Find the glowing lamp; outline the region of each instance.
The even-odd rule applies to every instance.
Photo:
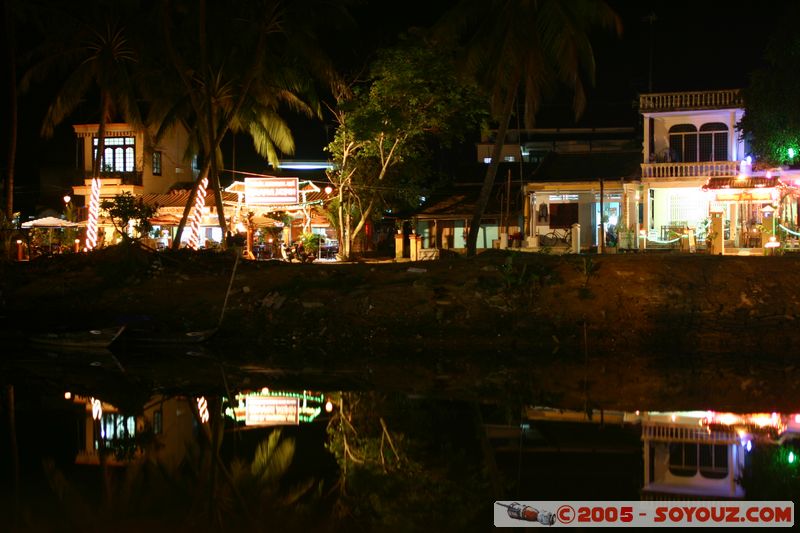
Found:
[[[794,464],[795,460],[796,462],[796,457],[794,453],[791,451],[790,451],[787,457],[787,460],[789,464]]]
[[[333,190],[331,186],[326,186],[324,189],[324,191],[326,195],[330,195],[331,194]]]
[[[65,195],[63,198],[64,203],[67,204],[71,201],[71,199],[70,195]]]
[[[329,400],[328,400],[325,405],[325,411],[329,413],[332,412],[333,408],[333,405],[331,401]]]
[[[72,398],[71,392],[65,392],[64,394],[64,398],[68,400]]]
[[[795,149],[790,147],[787,151],[787,156],[788,154],[789,159],[793,159],[795,156]]]

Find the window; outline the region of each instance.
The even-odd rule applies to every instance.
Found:
[[[152,174],[155,176],[161,176],[162,172],[162,153],[159,151],[154,151],[152,155]]]
[[[699,161],[726,161],[728,157],[728,130],[724,123],[708,123],[702,125],[700,129],[699,140]]]
[[[688,162],[697,161],[697,131],[694,125],[688,124],[683,124],[671,127],[669,133],[669,149],[670,147],[669,161],[674,162]]]
[[[699,448],[699,470],[701,475],[707,478],[722,479],[726,477],[728,472],[728,449],[726,445],[701,445]]]
[[[700,475],[706,478],[723,479],[728,475],[728,448],[725,444],[670,443],[669,448],[669,470],[672,475],[684,477],[692,477],[699,471]]]
[[[104,140],[104,146],[103,157],[101,163],[101,170],[104,172],[133,172],[135,163],[135,137],[106,137]],[[98,138],[93,138],[93,158],[97,155]]]
[[[549,227],[553,229],[570,229],[574,223],[578,223],[579,219],[579,205],[576,203],[554,203],[549,205],[550,222]]]
[[[668,160],[674,162],[728,161],[728,127],[722,123],[706,123],[701,126],[699,133],[693,124],[682,124],[671,127],[669,131],[669,149]]]
[[[670,443],[669,449],[670,453],[669,469],[672,474],[677,476],[688,477],[694,476],[697,471],[697,456],[698,452],[696,443]]]

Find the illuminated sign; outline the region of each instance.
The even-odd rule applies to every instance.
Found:
[[[283,425],[296,425],[300,422],[312,422],[322,411],[325,400],[322,394],[309,392],[273,391],[265,388],[258,391],[240,393],[235,396],[237,403],[227,408],[225,413],[239,423],[243,422],[248,426]]]
[[[248,205],[292,205],[299,203],[299,182],[298,178],[276,178],[246,177],[244,181],[245,183],[245,199]]]
[[[297,398],[275,397],[265,397],[253,396],[247,398],[245,405],[245,426],[299,425],[299,401]]]
[[[731,192],[718,192],[716,195],[716,201],[768,201],[772,200],[771,192],[767,190],[760,190],[762,191],[743,192],[739,193]]]

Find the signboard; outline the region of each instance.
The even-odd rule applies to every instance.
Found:
[[[248,205],[296,205],[299,201],[299,179],[295,177],[281,178],[245,177],[245,200]]]
[[[323,394],[307,391],[298,392],[290,391],[273,391],[263,387],[260,391],[240,392],[235,396],[236,404],[226,408],[226,415],[231,417],[238,423],[244,423],[249,426],[280,425],[296,425],[300,422],[311,422],[321,414],[325,399]]]
[[[293,425],[299,425],[299,398],[278,397],[250,396],[246,398],[245,409],[245,426],[254,426]]]
[[[716,195],[716,201],[772,201],[772,193],[768,190],[755,190],[750,192],[744,191],[740,193],[732,192],[718,192]]]

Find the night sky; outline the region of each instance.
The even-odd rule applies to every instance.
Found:
[[[624,31],[621,39],[599,34],[595,40],[597,67],[597,85],[591,92],[589,106],[607,102],[635,102],[638,93],[648,91],[652,84],[652,92],[733,88],[746,86],[749,71],[761,65],[764,46],[773,28],[781,18],[782,3],[769,2],[770,9],[761,8],[766,2],[741,1],[734,4],[713,2],[677,0],[609,0],[609,4],[621,15]],[[52,179],[43,179],[44,185],[39,187],[39,177],[75,168],[75,144],[70,122],[59,127],[53,140],[42,140],[38,134],[48,97],[48,87],[38,87],[32,93],[20,96],[19,133],[16,179],[18,192],[16,203],[28,216],[48,205],[56,207],[71,183],[53,185]],[[345,45],[331,46],[331,52],[365,56],[377,46],[390,45],[399,33],[409,26],[428,26],[453,2],[410,0],[402,3],[373,1],[352,9],[360,29],[343,40],[332,34],[331,42],[344,41]],[[317,159],[326,157],[323,149],[333,131],[320,123],[287,117],[295,132],[297,149],[294,159]],[[249,139],[237,138],[235,156],[229,139],[224,146],[226,157],[237,170],[262,173],[269,172],[269,168],[253,153]],[[7,127],[0,132],[3,149],[0,155],[4,171],[7,154]],[[7,70],[4,64],[1,94],[6,110]],[[649,69],[652,49],[652,79]],[[647,19],[649,14],[655,14],[652,23]]]

